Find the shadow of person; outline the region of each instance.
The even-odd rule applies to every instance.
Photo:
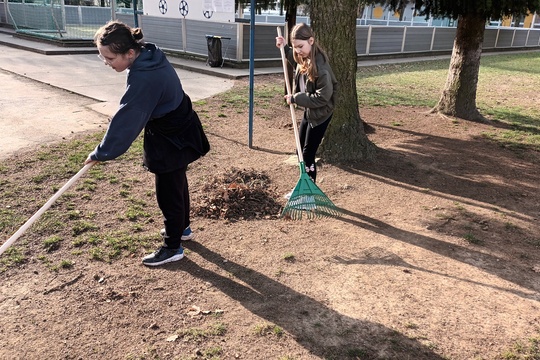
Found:
[[[197,263],[188,258],[177,264],[171,264],[170,270],[180,270],[211,284],[254,314],[277,326],[292,335],[296,342],[312,354],[321,358],[344,359],[360,358],[365,359],[443,359],[430,349],[422,344],[380,324],[343,315],[318,301],[262,274],[225,258],[197,242],[188,242],[184,247],[196,253],[209,263]],[[233,276],[223,276],[208,268],[217,266]],[[337,284],[328,284],[329,287]]]
[[[419,271],[431,274],[443,278],[452,279],[478,286],[488,287],[498,291],[504,291],[527,299],[538,300],[538,294],[533,293],[529,293],[508,287],[497,286],[461,277],[416,266],[407,262],[397,255],[384,248],[378,246],[374,246],[363,251],[348,257],[340,256],[332,256],[329,260],[330,262],[343,265],[381,265],[398,267],[402,268],[404,272],[410,273],[413,271]]]

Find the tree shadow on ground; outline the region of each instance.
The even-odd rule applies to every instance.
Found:
[[[482,264],[481,268],[501,278],[531,290],[531,292],[526,292],[511,288],[495,288],[499,290],[514,294],[525,299],[540,301],[540,287],[537,281],[537,276],[527,277],[523,275],[531,271],[520,265],[492,255],[469,248],[445,242],[431,237],[400,229],[365,215],[354,213],[345,209],[338,209],[341,213],[352,218],[340,217],[340,220],[373,232],[416,246],[469,265],[480,267],[478,263]],[[421,270],[417,267],[407,263],[397,256],[387,252],[375,250],[373,254],[364,254],[355,259],[334,257],[332,261],[343,264],[360,263],[388,263],[408,269]],[[492,285],[475,282],[468,279],[459,280],[493,288]],[[456,278],[447,274],[437,274],[441,276]],[[420,269],[423,271],[434,273],[430,270]]]
[[[345,316],[318,301],[258,272],[229,260],[199,243],[190,241],[185,247],[201,256],[205,260],[234,276],[228,278],[208,269],[204,264],[198,264],[193,261],[182,262],[181,266],[170,268],[175,270],[184,271],[211,284],[254,314],[282,328],[292,336],[295,341],[315,356],[328,359],[345,359],[349,358],[376,359],[380,358],[393,359],[443,359],[430,349],[422,344],[380,324]]]
[[[510,131],[514,131],[536,135],[540,135],[540,130],[538,127],[538,118],[532,116],[522,115],[515,112],[495,109],[490,109],[491,115],[488,115],[489,121],[489,125],[497,129],[501,129]],[[495,141],[504,144],[509,143],[516,147],[520,147],[526,149],[528,146],[519,142],[512,142],[511,139],[498,139]],[[537,148],[531,147],[533,150]],[[504,119],[506,120],[499,120]]]
[[[524,218],[536,212],[538,207],[532,205],[528,207],[522,201],[524,193],[529,197],[536,196],[539,180],[537,163],[540,157],[536,152],[530,152],[529,156],[523,156],[483,139],[463,140],[432,135],[401,129],[377,125],[377,127],[392,129],[411,138],[411,140],[405,140],[391,149],[379,148],[376,161],[353,164],[339,167],[344,170],[358,175],[372,178],[388,184],[407,187],[412,191],[423,191],[438,192],[441,197],[447,195],[455,200],[477,202],[474,206],[481,206],[493,210],[505,209],[509,212],[516,212],[516,216]]]

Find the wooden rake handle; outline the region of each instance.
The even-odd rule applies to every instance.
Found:
[[[292,120],[294,132],[298,158],[301,163],[305,160],[303,160],[302,150],[300,142],[294,105],[292,103],[288,105],[290,105],[290,109]],[[287,63],[286,56],[285,58],[284,43],[280,48],[281,55],[285,80],[286,87],[288,95],[292,95],[291,86],[289,82]],[[281,27],[278,26],[277,29],[278,36],[282,36]]]
[[[59,197],[69,188],[85,173],[97,162],[92,162],[87,164],[75,175],[46,202],[27,222],[20,227],[18,231],[9,238],[5,243],[0,246],[0,255],[28,229]]]

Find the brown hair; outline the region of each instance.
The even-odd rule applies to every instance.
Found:
[[[309,58],[310,59],[303,59],[294,51],[294,56],[295,60],[298,64],[300,72],[307,75],[310,81],[314,81],[318,76],[317,68],[316,63],[316,57],[319,53],[323,56],[325,61],[328,61],[328,56],[318,43],[314,40]],[[291,40],[309,40],[310,38],[314,38],[314,33],[312,29],[306,23],[300,23],[295,25],[291,31]]]
[[[94,38],[94,44],[101,46],[108,46],[111,51],[116,54],[126,54],[131,49],[138,51],[144,46],[142,29],[138,28],[132,28],[125,24],[117,20],[109,22],[96,31]]]

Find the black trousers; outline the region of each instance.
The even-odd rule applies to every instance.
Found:
[[[181,247],[181,236],[184,229],[190,225],[190,202],[188,184],[186,173],[186,166],[174,171],[165,173],[155,174],[155,183],[157,203],[164,217],[165,230],[167,235],[163,240],[168,248],[177,249]]]
[[[317,151],[321,143],[328,126],[332,118],[332,114],[325,122],[317,126],[313,127],[310,126],[304,114],[304,116],[299,127],[299,135],[302,152],[307,173],[315,184],[317,175],[317,170],[315,160]]]

